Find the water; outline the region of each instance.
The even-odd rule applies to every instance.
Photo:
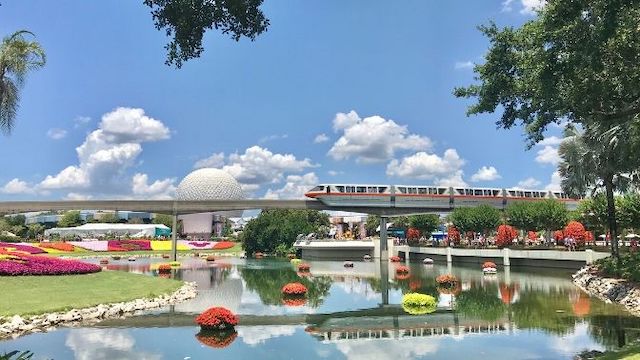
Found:
[[[583,293],[570,282],[570,272],[560,270],[516,269],[493,276],[483,276],[478,268],[412,265],[408,279],[395,278],[394,264],[356,262],[354,268],[344,268],[341,262],[310,262],[312,276],[299,276],[287,261],[263,260],[220,259],[208,265],[202,259],[183,259],[183,267],[171,276],[198,283],[199,295],[191,301],[136,317],[106,320],[96,325],[80,328],[61,328],[53,332],[34,334],[0,342],[0,354],[14,350],[31,350],[35,359],[282,359],[460,359],[570,359],[585,349],[613,349],[640,336],[640,319],[627,314],[619,306],[606,304]],[[212,337],[203,336],[193,321],[195,315],[212,306],[224,306],[241,315],[240,326],[233,332]],[[438,309],[434,314],[413,316],[404,313],[399,305],[403,293],[411,290],[438,296]],[[283,304],[279,288],[291,281],[302,281],[310,291],[304,304]],[[157,275],[153,268],[161,259],[112,262],[111,269]],[[435,276],[451,272],[461,279],[461,286],[453,295],[440,293],[435,284]],[[389,282],[381,281],[387,275]]]

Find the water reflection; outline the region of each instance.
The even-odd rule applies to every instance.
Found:
[[[182,267],[172,272],[170,277],[197,282],[199,292],[196,298],[188,302],[137,317],[107,320],[86,329],[64,329],[45,334],[36,334],[0,343],[0,353],[18,348],[29,349],[46,358],[107,359],[205,358],[217,355],[230,358],[290,358],[299,356],[303,348],[307,358],[397,359],[432,358],[468,359],[470,354],[498,359],[542,358],[547,359],[569,359],[582,350],[615,348],[639,337],[640,320],[625,313],[620,307],[606,304],[579,291],[569,280],[568,273],[513,270],[486,277],[477,268],[411,265],[408,277],[395,277],[394,264],[369,262],[355,263],[354,268],[344,268],[341,262],[311,262],[311,274],[300,274],[286,261],[223,259],[208,265],[203,259],[183,259]],[[194,315],[212,306],[225,306],[240,315],[240,325],[233,332],[210,334],[200,332],[193,322]],[[405,313],[399,304],[402,294],[416,291],[438,298],[438,309],[434,314],[413,316]],[[301,282],[310,290],[303,304],[284,304],[280,290],[287,282]],[[123,262],[108,264],[115,270],[140,272],[155,277],[160,259],[145,259],[131,263]],[[455,289],[441,289],[436,286],[435,277],[451,272],[461,280]]]

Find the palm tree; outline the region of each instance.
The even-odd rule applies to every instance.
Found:
[[[46,57],[44,51],[38,42],[26,40],[24,36],[28,34],[33,35],[30,31],[22,30],[16,32],[9,36],[4,38],[0,44],[0,130],[6,134],[11,132],[19,105],[20,93],[19,93],[28,72],[42,67],[46,62]]]
[[[613,125],[592,123],[583,132],[571,126],[565,130],[565,139],[559,147],[559,155],[561,160],[557,168],[562,178],[561,186],[564,191],[573,196],[584,196],[589,193],[593,195],[604,188],[607,201],[607,225],[612,238],[612,255],[618,259],[617,226],[614,191],[625,191],[638,182],[638,177],[640,173],[640,161],[636,153],[640,147],[640,120],[633,119],[627,122]]]

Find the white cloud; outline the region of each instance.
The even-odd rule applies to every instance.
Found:
[[[442,157],[435,154],[428,154],[425,152],[419,152],[404,158],[400,161],[394,159],[387,165],[386,174],[390,176],[434,181],[435,185],[450,186],[467,186],[462,178],[463,172],[461,168],[466,161],[462,160],[455,149],[447,149]]]
[[[263,343],[267,340],[282,336],[289,336],[294,334],[296,330],[296,326],[286,325],[272,325],[270,326],[241,326],[237,328],[238,335],[242,340],[246,344],[253,347]]]
[[[557,146],[561,144],[564,139],[556,136],[551,136],[545,138],[541,141],[536,144],[536,145],[543,146]]]
[[[514,0],[504,0],[502,3],[501,13],[502,12],[508,12],[512,11],[512,5],[511,5]]]
[[[77,128],[81,126],[87,125],[91,120],[91,118],[87,116],[76,116],[73,121],[74,121],[74,128]]]
[[[521,0],[522,5],[523,7],[520,11],[521,14],[532,15],[536,15],[537,11],[541,9],[545,6],[546,2],[546,0]]]
[[[518,182],[517,186],[518,188],[527,189],[534,189],[538,187],[541,183],[540,181],[532,177],[530,177],[525,179]]]
[[[491,181],[496,180],[501,178],[501,177],[495,167],[491,166],[490,167],[484,166],[482,166],[476,173],[472,175],[471,180],[472,182],[487,181]]]
[[[311,172],[303,175],[291,175],[287,176],[285,184],[282,188],[274,190],[268,189],[264,197],[267,199],[303,199],[306,192],[313,187],[317,185],[319,181],[315,173]]]
[[[559,171],[554,171],[551,176],[550,182],[545,188],[545,190],[554,191],[561,191],[561,181],[562,179],[560,175]]]
[[[343,353],[346,358],[354,360],[368,360],[391,359],[401,360],[427,357],[429,354],[433,355],[437,353],[442,338],[433,337],[429,338],[424,337],[416,338],[405,337],[401,339],[377,339],[374,341],[370,339],[355,339],[347,341],[336,342],[336,349]]]
[[[328,142],[329,138],[326,134],[322,133],[320,134],[319,134],[315,137],[313,142],[317,144],[320,143]]]
[[[143,109],[121,107],[103,115],[97,129],[88,134],[82,144],[76,148],[78,159],[78,164],[68,166],[55,175],[49,175],[37,185],[37,189],[50,190],[69,190],[69,196],[74,198],[92,196],[96,194],[105,194],[122,196],[139,195],[133,193],[133,179],[127,174],[127,170],[136,165],[139,156],[142,152],[142,143],[157,141],[169,138],[170,134],[169,130],[162,122],[146,116]],[[153,192],[160,188],[168,189],[167,183],[169,179],[154,182],[150,185],[138,183],[137,190],[143,192]],[[143,178],[138,177],[138,182]]]
[[[142,196],[146,198],[165,199],[171,199],[175,191],[175,186],[173,185],[176,179],[170,178],[172,179],[157,180],[151,184],[148,183],[148,174],[137,173],[133,176],[132,183],[132,191],[134,195]]]
[[[33,189],[30,185],[23,181],[17,178],[15,178],[7,182],[1,189],[0,187],[0,192],[7,194],[31,194],[35,193],[35,189]]]
[[[285,172],[300,172],[307,168],[316,166],[307,158],[299,160],[292,154],[275,154],[265,148],[258,146],[254,146],[245,150],[244,154],[233,153],[229,156],[227,164],[222,169],[232,175],[236,180],[242,184],[254,184],[275,183],[283,180]]]
[[[84,194],[72,192],[69,192],[65,197],[66,200],[88,200],[93,199],[93,196],[88,194]]]
[[[73,353],[73,358],[77,360],[81,360],[124,359],[155,360],[163,357],[159,354],[149,353],[135,349],[135,340],[128,330],[122,329],[71,329],[68,333],[65,344]]]
[[[284,134],[280,135],[275,134],[273,135],[266,136],[261,138],[258,142],[262,144],[263,143],[272,141],[277,140],[285,139],[288,138],[288,134]]]
[[[543,149],[538,150],[537,155],[535,161],[542,164],[551,164],[555,166],[559,163],[560,159],[558,152],[558,148],[553,146],[548,145],[544,145]]]
[[[469,61],[457,61],[454,66],[454,68],[458,70],[465,69],[472,69],[474,65],[473,62]]]
[[[393,158],[396,152],[402,150],[412,150],[416,151],[429,149],[432,144],[429,138],[409,133],[407,127],[399,125],[392,120],[387,120],[379,116],[373,116],[361,119],[354,110],[347,114],[338,113],[334,120],[334,130],[343,131],[343,135],[336,141],[328,153],[332,157],[337,160],[342,160],[354,157],[358,163],[382,162]]]
[[[218,168],[224,165],[224,158],[225,156],[223,152],[218,153],[214,153],[210,156],[206,158],[196,161],[193,167],[194,169],[205,168]]]
[[[330,170],[327,173],[331,176],[335,176],[343,174],[343,172],[342,171]]]
[[[63,138],[67,135],[67,131],[63,129],[57,128],[52,128],[47,131],[46,135],[50,138],[54,140],[59,140]]]

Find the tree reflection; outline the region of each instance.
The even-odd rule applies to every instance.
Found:
[[[565,335],[573,331],[576,324],[576,317],[572,315],[572,305],[569,299],[569,294],[565,291],[551,291],[547,292],[529,291],[521,291],[519,301],[511,306],[513,313],[513,320],[519,328],[528,329],[540,329],[552,334]]]
[[[505,304],[495,295],[499,292],[497,286],[492,284],[483,288],[477,287],[473,287],[470,289],[462,292],[456,297],[455,306],[456,311],[466,316],[492,322],[494,322],[504,316],[506,309]]]
[[[259,269],[251,268],[241,268],[240,273],[245,282],[248,289],[257,292],[262,302],[267,305],[282,305],[282,297],[281,290],[284,285],[291,282],[299,282],[306,286],[308,290],[306,297],[308,305],[313,308],[317,307],[322,304],[323,300],[328,294],[332,281],[329,277],[325,276],[316,277],[312,276],[306,277],[300,277],[290,267],[273,269],[263,268]]]

